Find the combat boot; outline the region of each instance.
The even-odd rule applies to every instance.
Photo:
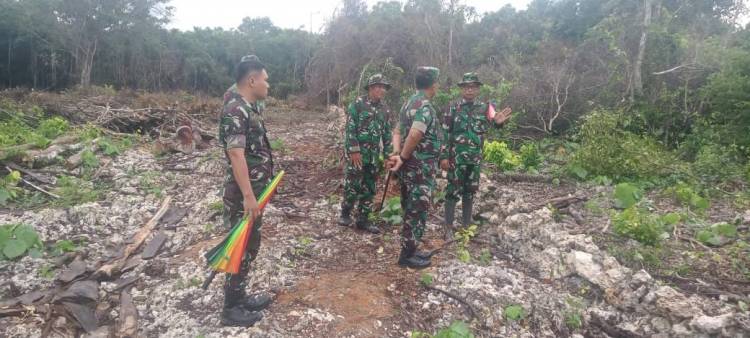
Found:
[[[443,227],[444,235],[444,240],[447,241],[452,239],[454,230],[453,226],[455,214],[456,201],[446,199],[444,205],[445,212],[444,216],[445,216]]]
[[[357,220],[356,225],[357,228],[374,234],[378,234],[382,231],[378,227],[368,220],[367,216],[360,215]]]
[[[341,212],[340,216],[338,220],[338,224],[342,226],[349,226],[351,225],[353,221],[351,217],[352,206],[343,206],[342,204]]]
[[[429,267],[432,262],[428,259],[421,258],[416,255],[416,245],[407,245],[407,247],[402,248],[400,255],[399,254],[398,264],[403,267],[418,269]]]
[[[259,293],[248,295],[243,292],[238,303],[244,308],[248,311],[254,312],[263,310],[269,306],[272,302],[272,297],[265,293]]]
[[[470,196],[464,196],[463,198],[462,213],[462,224],[464,228],[465,228],[471,225],[472,221],[473,198]]]
[[[252,326],[263,318],[262,314],[259,312],[248,311],[240,302],[242,295],[240,291],[237,287],[236,283],[227,282],[225,286],[225,295],[224,304],[221,316],[221,323],[225,326],[233,326],[248,327]]]

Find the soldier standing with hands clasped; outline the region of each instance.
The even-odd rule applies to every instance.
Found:
[[[378,170],[377,163],[383,142],[382,152],[385,157],[392,152],[391,137],[390,111],[384,101],[384,96],[391,86],[382,74],[375,74],[369,78],[366,86],[367,94],[358,98],[348,106],[345,140],[347,163],[345,171],[344,194],[339,221],[339,225],[348,226],[352,223],[351,214],[354,205],[358,202],[357,228],[375,234],[380,233],[380,229],[369,221],[369,216],[372,211],[372,201],[375,195]]]

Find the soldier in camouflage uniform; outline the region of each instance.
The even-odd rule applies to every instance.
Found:
[[[440,147],[437,133],[440,127],[435,110],[430,100],[436,93],[438,86],[439,69],[432,67],[420,67],[417,71],[415,82],[418,91],[401,107],[399,126],[394,131],[394,144],[400,145],[397,150],[398,155],[391,156],[388,164],[392,171],[398,171],[401,183],[401,199],[404,216],[401,237],[402,249],[398,261],[398,265],[415,268],[423,268],[430,265],[430,257],[426,254],[417,251],[418,243],[423,235],[435,185],[434,176],[437,169],[438,152]]]
[[[262,217],[258,208],[257,198],[273,177],[273,161],[264,123],[258,103],[267,96],[269,86],[267,82],[268,76],[263,65],[255,55],[243,57],[237,68],[235,85],[228,89],[224,97],[224,107],[219,123],[219,141],[224,149],[229,164],[226,173],[223,189],[223,218],[225,228],[230,229],[245,217],[254,217],[253,227],[239,273],[234,275],[227,274],[224,290],[225,297],[221,320],[224,325],[239,326],[251,326],[263,317],[259,311],[271,304],[271,298],[264,294],[246,295],[246,279],[250,269],[250,264],[257,256],[260,249]]]
[[[453,231],[454,210],[457,203],[461,197],[463,214],[462,224],[465,228],[471,224],[473,197],[479,187],[479,183],[484,135],[492,123],[497,126],[505,122],[510,116],[510,107],[499,113],[494,113],[494,107],[490,107],[490,103],[484,102],[477,102],[476,98],[482,85],[476,73],[466,73],[458,85],[462,92],[462,99],[450,106],[443,119],[443,142],[440,152],[440,165],[442,169],[448,172],[448,184],[446,192],[445,211],[445,234],[448,238]]]
[[[382,152],[385,158],[392,152],[391,137],[390,110],[384,102],[385,93],[392,87],[382,74],[375,74],[369,78],[365,89],[369,94],[357,98],[348,108],[345,141],[347,163],[345,171],[344,193],[339,224],[346,227],[352,223],[351,214],[354,204],[358,202],[357,228],[373,233],[380,233],[380,229],[369,221],[368,217],[372,210],[372,201],[376,192],[376,184],[378,169],[378,157],[381,152],[381,141],[383,145]]]

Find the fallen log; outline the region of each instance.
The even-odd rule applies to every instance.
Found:
[[[56,184],[56,179],[53,177],[46,176],[42,174],[37,173],[21,166],[13,162],[7,164],[8,168],[18,171],[41,183],[52,185]]]
[[[171,196],[169,196],[164,199],[160,208],[156,213],[139,231],[133,238],[133,242],[125,248],[123,256],[103,265],[94,273],[94,277],[98,279],[106,278],[110,278],[124,267],[130,257],[145,241],[148,236],[157,226],[161,218],[167,211],[171,202]]]
[[[23,162],[27,163],[28,166],[32,168],[37,168],[46,166],[57,162],[59,157],[64,156],[64,154],[81,150],[86,145],[83,143],[76,143],[74,144],[56,144],[42,150],[36,150],[28,151],[23,158]]]

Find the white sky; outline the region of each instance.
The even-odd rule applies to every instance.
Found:
[[[302,27],[308,31],[312,17],[313,31],[319,32],[327,19],[331,17],[335,9],[340,6],[342,0],[310,0],[306,1],[276,0],[265,1],[235,0],[171,0],[170,5],[174,7],[172,22],[167,26],[183,30],[190,30],[194,27],[222,27],[226,29],[235,28],[239,25],[244,17],[269,17],[275,25],[284,28],[297,28]],[[505,4],[510,4],[518,9],[525,9],[531,0],[463,0],[465,4],[475,7],[480,15],[485,12],[500,10]],[[367,0],[367,4],[371,7],[379,0]]]

